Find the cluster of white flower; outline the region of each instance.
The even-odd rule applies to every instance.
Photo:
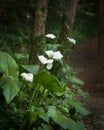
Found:
[[[67,37],[67,38],[69,41],[70,42],[74,44],[76,44],[76,40],[72,38]]]
[[[54,66],[53,65],[54,60],[61,60],[61,59],[63,56],[60,51],[57,51],[55,52],[51,50],[49,50],[45,52],[48,57],[49,58],[44,57],[43,55],[39,55],[38,57],[39,61],[43,64],[46,64],[46,68],[49,69],[50,69]]]
[[[21,76],[27,81],[28,81],[32,83],[33,81],[33,74],[31,73],[21,73]]]
[[[47,69],[51,69],[53,66],[54,59],[55,60],[62,60],[60,59],[64,56],[59,52],[61,51],[57,51],[55,52],[51,50],[49,50],[45,52],[48,57],[49,58],[44,57],[43,55],[39,55],[38,57],[39,61],[43,64],[46,64]],[[24,79],[29,82],[33,83],[33,79],[34,77],[32,73],[24,73],[26,72],[20,74],[23,78]]]
[[[44,35],[48,38],[55,39],[57,37],[55,35],[51,34],[46,34],[48,35]]]

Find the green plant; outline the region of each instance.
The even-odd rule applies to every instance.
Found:
[[[100,124],[104,126],[104,115],[103,115],[99,118],[101,118],[99,122]]]
[[[86,130],[83,120],[81,120],[81,117],[90,114],[90,113],[84,106],[78,98],[77,95],[78,95],[77,91],[69,86],[68,85],[62,78],[59,79],[58,75],[54,74],[51,69],[49,70],[45,68],[45,64],[51,63],[46,61],[44,65],[28,65],[18,65],[16,62],[8,53],[0,51],[0,97],[2,100],[0,103],[0,114],[1,112],[0,121],[0,129],[3,130],[7,129],[8,130],[57,130],[55,129],[64,130]],[[54,54],[58,54],[58,58],[60,59],[59,61],[57,60],[54,62],[53,67],[55,66],[56,62],[60,64],[62,56],[59,52]],[[73,81],[72,79],[73,85],[82,83],[81,81],[74,77],[73,76]],[[54,58],[58,59],[54,55],[53,59]],[[59,54],[61,57],[61,58],[59,58]]]

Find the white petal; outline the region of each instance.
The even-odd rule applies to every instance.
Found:
[[[48,38],[55,39],[56,36],[52,34],[51,34],[44,35]]]
[[[26,79],[27,81],[32,82],[33,82],[33,74],[32,73],[28,73]]]
[[[33,82],[33,74],[31,73],[21,73],[21,75],[26,81]]]
[[[52,50],[47,50],[49,51],[46,51],[47,56],[50,58],[52,58],[54,53]]]
[[[42,55],[38,56],[39,61],[43,64],[46,64],[47,62],[47,58]]]
[[[54,60],[53,59],[49,59],[48,61],[47,59],[47,64],[53,63]]]
[[[76,40],[72,38],[67,37],[67,38],[69,41],[70,42],[74,44],[76,44]]]
[[[46,69],[50,69],[54,66],[53,65],[52,63],[48,63],[46,67],[48,68]]]
[[[26,77],[26,73],[22,73],[20,74],[24,79]]]
[[[73,44],[76,44],[76,40],[75,41],[74,39]]]
[[[66,38],[70,41],[72,39],[68,37]]]
[[[54,52],[53,59],[59,60],[64,56],[59,52],[61,51],[56,51],[58,52]]]

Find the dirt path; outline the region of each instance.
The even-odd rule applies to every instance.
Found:
[[[89,40],[88,41],[82,44],[76,45],[75,49],[72,53],[72,63],[74,68],[79,71],[79,78],[81,78],[85,83],[85,85],[81,87],[83,87],[85,91],[89,92],[89,93],[91,97],[92,101],[90,105],[90,108],[93,113],[93,125],[91,129],[92,130],[104,130],[104,126],[100,125],[99,122],[102,119],[100,118],[103,114],[104,116],[104,68],[99,67],[97,61],[97,38]]]

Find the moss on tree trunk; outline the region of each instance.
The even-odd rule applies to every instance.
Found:
[[[67,0],[66,3],[66,12],[67,18],[67,22],[70,28],[71,33],[72,32],[75,19],[76,12],[78,1],[79,0]]]
[[[38,55],[40,55],[44,53],[45,48],[46,44],[45,39],[45,26],[47,15],[48,4],[48,0],[37,0],[36,2],[35,15],[35,19],[34,17],[35,21],[34,22],[33,35],[30,52],[29,59],[29,64],[33,64],[38,63]]]
[[[38,55],[42,55],[43,54],[45,50],[46,44],[44,36],[38,36],[34,38],[32,44],[30,53],[29,58],[29,64],[39,63],[37,62],[39,62],[38,57]]]
[[[59,49],[65,56],[68,50],[69,46],[68,42],[69,43],[67,39],[67,36],[68,38],[70,34],[70,30],[66,20],[66,15],[64,15],[63,18],[60,32],[57,42],[57,44],[61,44],[60,45]]]

